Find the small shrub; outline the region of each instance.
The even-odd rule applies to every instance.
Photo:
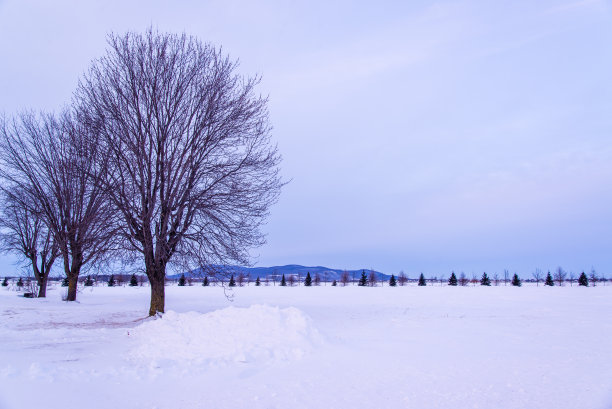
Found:
[[[554,286],[554,282],[552,276],[550,272],[548,272],[545,282],[545,285],[548,286]]]
[[[332,286],[337,286],[337,282],[338,281],[334,280],[333,279]]]
[[[389,281],[389,286],[393,287],[397,286],[397,282],[395,277],[392,273],[392,275]]]
[[[234,275],[232,274],[230,278],[229,285],[229,287],[235,287],[236,285],[236,283],[234,279]]]
[[[522,283],[520,279],[516,273],[515,273],[512,279],[511,285],[519,287],[523,284]]]
[[[457,278],[454,272],[453,271],[449,279],[448,284],[450,286],[457,286]]]
[[[24,283],[22,277],[19,277],[17,284],[16,282],[17,287],[21,287],[20,288],[24,286]]]
[[[589,283],[588,279],[585,273],[583,272],[582,272],[578,280],[579,286],[583,286],[588,287]]]
[[[91,276],[88,275],[86,278],[85,283],[84,281],[84,286],[91,286],[89,287],[93,286],[93,279],[92,281]]]
[[[178,284],[178,286],[185,286],[186,282],[185,276],[183,273],[179,279]]]
[[[280,284],[281,286],[285,286],[287,285],[285,277],[285,276],[283,273]]]
[[[203,282],[202,286],[209,286],[209,281],[207,276],[205,276]]]
[[[109,287],[114,287],[116,283],[115,279],[113,274],[111,274],[109,278],[108,283],[107,283]]]
[[[135,287],[133,286],[138,286],[138,282],[137,278],[135,274],[132,274],[130,280],[129,286]]]
[[[365,271],[363,269],[361,277],[358,283],[358,286],[366,286],[367,284],[367,277]]]
[[[485,271],[480,281],[480,284],[483,286],[490,286],[491,284],[490,280],[488,276]]]
[[[307,275],[304,281],[304,285],[307,286],[311,286],[312,284],[312,279],[309,272],[307,272]]]
[[[260,286],[261,284],[259,276],[256,278],[255,285],[256,286]]]
[[[9,283],[8,284],[8,279],[9,278],[5,277],[2,283],[3,288],[4,287],[8,287]]]
[[[423,273],[421,273],[419,278],[418,285],[419,286],[426,286],[426,283]]]

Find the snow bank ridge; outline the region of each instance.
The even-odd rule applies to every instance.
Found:
[[[135,344],[130,356],[141,364],[157,366],[170,361],[212,365],[233,362],[248,362],[266,360],[290,360],[300,358],[322,340],[318,332],[313,326],[311,319],[294,306],[282,309],[265,305],[254,305],[247,308],[230,307],[205,314],[195,312],[179,313],[167,311],[162,318],[146,322],[130,331],[130,337]]]

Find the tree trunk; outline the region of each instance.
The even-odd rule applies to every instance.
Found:
[[[76,301],[78,275],[74,275],[74,276],[69,277],[68,285],[68,292],[67,296],[66,301]]]
[[[48,279],[48,275],[43,275],[39,280],[39,290],[38,297],[41,298],[45,298],[46,296],[47,283]]]
[[[160,278],[158,274],[151,274],[149,278],[151,289],[151,298],[149,316],[154,316],[158,313],[164,313],[165,303],[165,285],[164,281],[165,272],[161,274]]]

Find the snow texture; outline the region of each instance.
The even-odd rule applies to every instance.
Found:
[[[481,287],[413,286],[399,287],[235,287],[231,302],[220,287],[166,287],[167,313],[161,318],[146,318],[150,290],[146,287],[94,287],[81,290],[75,303],[61,302],[62,287],[51,288],[47,299],[25,299],[12,290],[0,289],[0,409],[17,409],[34,407],[94,409],[109,408],[183,409],[200,408],[395,408],[450,409],[472,408],[521,409],[612,409],[612,286],[582,287],[548,287],[526,284],[522,287]]]

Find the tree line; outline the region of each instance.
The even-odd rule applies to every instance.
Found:
[[[26,111],[0,118],[0,191],[3,209],[0,219],[0,241],[3,250],[19,254],[29,265],[39,287],[38,296],[45,297],[50,272],[58,263],[67,279],[67,301],[76,301],[78,281],[81,273],[127,265],[144,272],[151,286],[150,316],[165,311],[164,284],[168,268],[206,271],[209,265],[249,264],[249,249],[265,243],[261,227],[283,184],[279,175],[280,154],[272,141],[266,99],[254,92],[260,77],[245,77],[237,73],[238,65],[218,48],[187,35],[168,34],[149,29],[146,33],[109,34],[106,53],[94,61],[82,76],[70,102],[57,113]]]

